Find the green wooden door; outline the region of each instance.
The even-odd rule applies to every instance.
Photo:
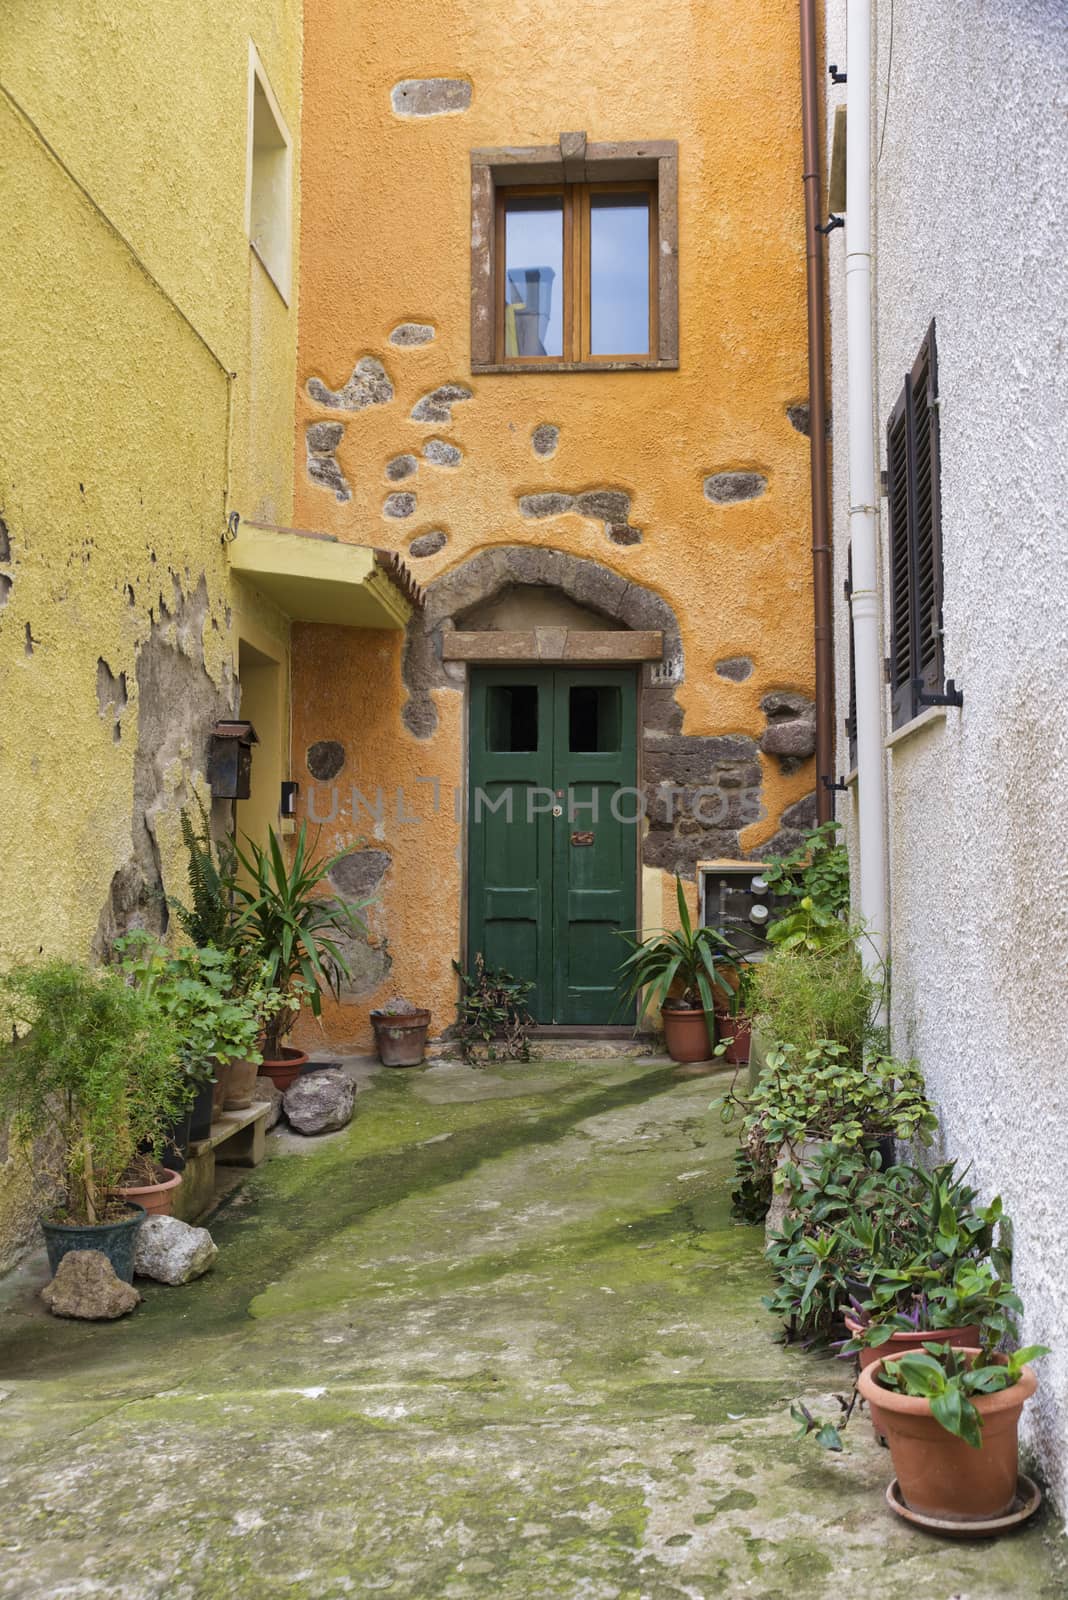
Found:
[[[616,972],[625,951],[616,933],[635,928],[638,797],[636,790],[636,677],[628,670],[489,669],[472,672],[469,805],[469,965],[480,950],[488,963],[534,982],[529,1008],[537,1023],[600,1024],[632,1020],[617,1002]]]

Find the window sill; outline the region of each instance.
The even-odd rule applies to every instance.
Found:
[[[638,371],[677,371],[679,367],[678,359],[609,360],[585,362],[547,361],[542,360],[528,363],[471,363],[470,369],[473,375],[485,374],[534,375],[569,373],[612,373]]]
[[[884,749],[891,750],[911,737],[936,723],[944,722],[947,708],[942,706],[927,707],[906,724],[892,732],[884,741]]]

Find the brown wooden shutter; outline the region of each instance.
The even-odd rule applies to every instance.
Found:
[[[942,567],[939,476],[940,472],[935,325],[933,320],[887,424],[887,487],[889,506],[892,725],[896,729],[911,720],[921,708],[916,692],[940,693],[944,682]]]

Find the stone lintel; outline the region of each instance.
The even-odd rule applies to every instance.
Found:
[[[592,632],[547,627],[525,632],[468,632],[452,631],[442,634],[443,660],[474,662],[513,662],[628,663],[663,660],[663,633],[658,630],[611,630]]]

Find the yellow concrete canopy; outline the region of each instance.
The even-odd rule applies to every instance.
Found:
[[[273,600],[292,620],[371,629],[403,629],[422,596],[404,563],[393,552],[343,542],[330,535],[243,520],[229,548],[231,570]]]

